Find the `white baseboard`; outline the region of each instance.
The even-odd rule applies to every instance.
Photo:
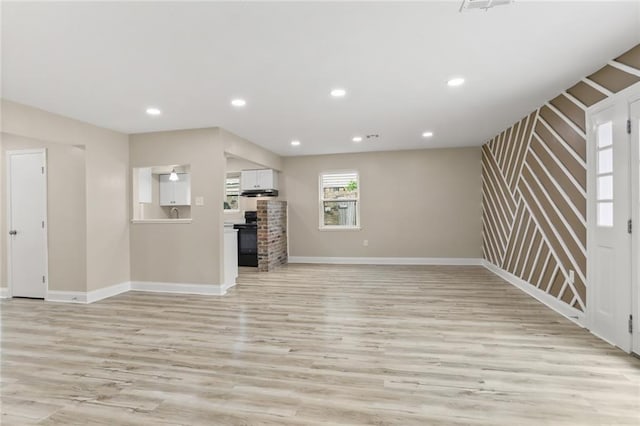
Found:
[[[586,328],[585,317],[585,313],[574,308],[562,302],[518,277],[500,268],[485,260],[482,260],[482,265],[487,269],[506,281],[539,301],[545,305],[581,327]]]
[[[91,291],[86,293],[86,297],[87,303],[92,303],[98,301],[127,292],[131,290],[131,282],[122,282],[124,283],[117,284],[107,287]]]
[[[223,295],[226,293],[226,289],[224,285],[206,284],[171,283],[163,282],[132,281],[131,286],[132,291],[160,292],[165,293],[195,294],[202,295]]]
[[[159,292],[166,293],[190,294],[224,296],[228,289],[236,285],[236,283],[221,285],[193,284],[179,283],[154,282],[132,281],[134,282],[126,282],[95,290],[88,292],[62,291],[48,291],[45,300],[52,302],[80,303],[83,304],[93,303],[114,296],[130,291]],[[0,297],[7,297],[7,288],[0,288]]]
[[[482,265],[483,260],[478,258],[418,258],[396,257],[317,257],[289,256],[289,263],[326,264],[342,264],[365,265]]]
[[[48,290],[46,294],[45,301],[52,302],[77,303],[86,304],[88,299],[87,298],[88,292],[66,291],[62,291]]]
[[[9,296],[9,291],[7,287],[0,287],[0,299],[8,298]]]
[[[222,294],[224,295],[229,289],[236,286],[236,282],[235,280],[231,283],[226,283],[221,285]]]

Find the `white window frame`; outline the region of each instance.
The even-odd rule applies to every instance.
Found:
[[[242,185],[241,178],[242,180],[242,173],[238,171],[238,208],[236,209],[224,209],[224,207],[222,212],[232,214],[241,212],[240,211],[240,196]],[[225,175],[224,186],[224,200],[226,203],[227,195],[227,179],[229,179],[229,175],[231,174],[235,174],[235,172],[230,172],[232,173],[226,173]]]
[[[347,169],[343,170],[329,170],[319,173],[318,178],[318,212],[319,230],[324,231],[357,231],[361,230],[360,212],[361,208],[361,180],[359,171],[355,169]],[[343,201],[356,201],[356,226],[342,225],[324,225],[324,201],[342,201],[340,200],[332,199],[326,200],[324,199],[323,176],[334,174],[342,174],[344,173],[355,173],[357,177],[357,195],[355,199],[349,199]]]

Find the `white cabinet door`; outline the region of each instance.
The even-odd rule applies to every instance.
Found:
[[[257,183],[257,172],[258,171],[254,170],[241,171],[241,188],[244,192],[244,190],[255,190]]]
[[[265,170],[257,170],[256,182],[257,188],[255,189],[273,189],[273,170],[267,169]]]
[[[163,174],[159,176],[160,180],[160,206],[186,206],[191,205],[190,174],[186,173],[178,173],[179,181],[169,181],[169,174]]]
[[[173,183],[169,179],[169,174],[163,174],[159,176],[159,189],[160,187],[159,204],[162,206],[168,206],[175,205],[174,194],[174,188]]]
[[[152,203],[152,167],[147,167],[143,168],[138,168],[138,203]]]
[[[174,186],[174,197],[175,205],[186,206],[191,205],[190,177],[190,174],[184,173],[178,173],[179,181],[172,182]]]

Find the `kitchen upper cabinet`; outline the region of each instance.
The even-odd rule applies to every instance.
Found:
[[[191,201],[190,178],[190,173],[178,173],[178,181],[173,181],[169,180],[170,174],[163,174],[159,175],[160,183],[159,182],[160,192],[160,206],[191,206]]]
[[[148,204],[152,203],[152,189],[153,185],[152,168],[150,167],[146,167],[137,169],[138,174],[137,181],[138,186],[137,203],[144,203]]]
[[[246,170],[241,172],[241,188],[243,191],[247,191],[263,189],[278,189],[277,171],[270,169],[264,169],[260,170]]]

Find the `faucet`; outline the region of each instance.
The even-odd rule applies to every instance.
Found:
[[[174,218],[179,219],[179,211],[177,207],[172,207],[170,211],[170,216],[173,216],[174,211],[176,215],[176,217]]]

